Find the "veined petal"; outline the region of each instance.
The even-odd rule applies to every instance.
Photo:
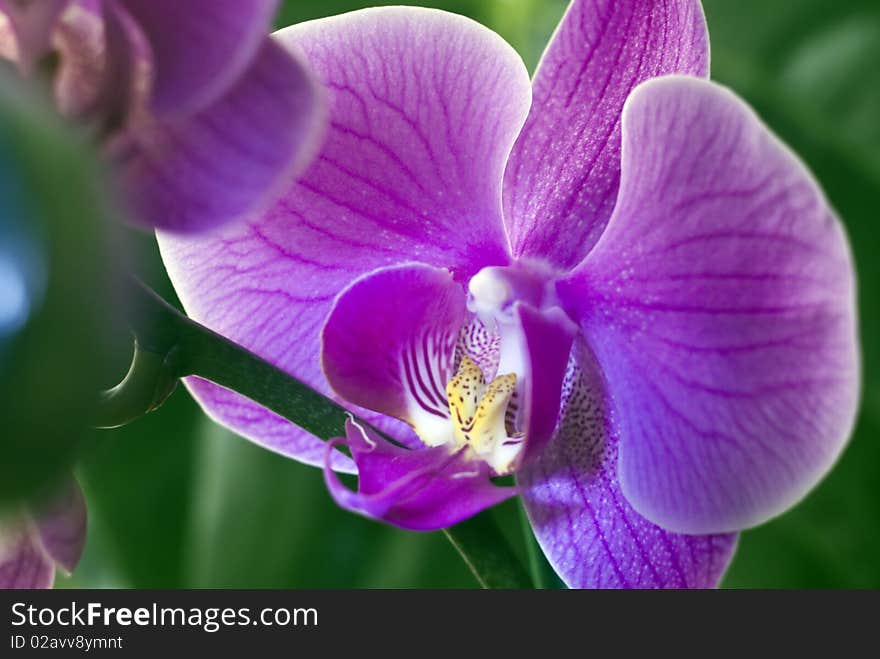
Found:
[[[393,445],[350,419],[346,424],[347,438],[328,445],[328,462],[335,445],[341,443],[348,446],[357,465],[359,482],[357,492],[348,489],[339,479],[329,464],[325,468],[325,481],[335,501],[347,510],[409,530],[429,531],[451,526],[516,494],[516,488],[495,486],[491,481],[488,464],[465,457],[464,451],[450,452],[447,446],[410,450]]]
[[[0,0],[0,11],[8,20],[16,42],[15,54],[18,67],[26,74],[30,74],[40,59],[49,51],[52,34],[58,19],[70,0],[33,0],[23,3],[12,0]]]
[[[726,532],[755,526],[794,505],[830,469],[850,434],[858,402],[859,362],[851,255],[841,226],[806,167],[775,138],[744,103],[723,87],[693,78],[674,76],[648,81],[632,93],[623,114],[622,178],[618,204],[601,241],[559,292],[577,315],[605,374],[620,443],[619,479],[623,493],[639,513],[665,528],[688,533]]]
[[[668,532],[646,520],[633,509],[621,492],[617,476],[619,443],[609,419],[603,385],[593,356],[578,342],[572,356],[563,391],[563,410],[557,434],[538,458],[529,462],[518,477],[524,502],[537,538],[548,560],[566,584],[575,588],[709,588],[717,585],[732,557],[736,544],[736,535],[689,536]]]
[[[203,110],[226,94],[251,65],[252,61],[262,49],[264,41],[270,31],[279,0],[108,0],[124,7],[137,22],[150,44],[155,71],[152,94],[152,109],[157,114],[182,116]]]
[[[454,373],[455,348],[467,315],[464,290],[447,271],[423,264],[410,264],[382,269],[364,276],[340,294],[323,327],[321,359],[326,378],[334,392],[351,403],[403,420],[413,426],[425,442],[437,446],[453,439],[445,386]]]
[[[620,173],[620,114],[628,94],[639,83],[652,77],[677,72],[707,77],[709,68],[708,34],[699,0],[573,0],[546,50],[534,77],[534,101],[529,117],[511,155],[504,182],[505,219],[514,255],[539,257],[565,270],[574,267],[594,246],[611,215],[616,199]]]
[[[463,279],[488,261],[507,262],[500,220],[500,183],[504,163],[529,106],[529,79],[520,58],[497,35],[468,19],[438,11],[415,8],[380,8],[312,22],[283,31],[278,37],[301,48],[310,66],[329,88],[330,131],[316,160],[290,192],[267,212],[209,236],[187,237],[158,235],[163,259],[187,313],[326,394],[330,391],[318,364],[320,329],[337,295],[356,278],[379,267],[416,260],[451,269]],[[311,463],[324,453],[322,443],[228,391],[198,381],[189,385],[207,412],[244,436]]]
[[[322,133],[324,115],[320,90],[299,56],[267,38],[248,70],[225,96],[200,113],[181,120],[168,120],[134,125],[112,148],[126,200],[136,221],[147,226],[182,233],[204,231],[260,210],[275,198],[313,153]]]
[[[508,154],[527,114],[531,93],[525,68],[517,53],[496,34],[467,18],[435,10],[412,7],[388,7],[364,10],[293,26],[277,33],[279,38],[302,48],[312,68],[331,91],[330,132],[316,163],[282,203],[291,231],[291,244],[306,244],[305,255],[322,256],[332,248],[366,270],[400,261],[401,257],[452,269],[460,280],[471,275],[487,264],[508,262],[501,216],[501,180]]]

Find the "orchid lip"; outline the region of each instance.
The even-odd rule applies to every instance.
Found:
[[[428,408],[425,402],[426,391],[410,391],[410,423],[421,440],[428,447],[445,446],[456,453],[464,452],[469,458],[486,462],[497,476],[510,473],[516,468],[520,451],[524,444],[522,435],[515,430],[516,405],[512,400],[516,394],[518,379],[516,373],[499,373],[490,380],[468,353],[464,352],[458,357],[458,366],[454,376],[446,382],[444,399],[445,407],[441,412],[439,406]],[[425,380],[436,382],[438,378],[413,378],[409,361],[403,358],[401,368],[408,383],[417,383],[423,387]]]
[[[361,501],[368,506],[379,506],[387,510],[397,500],[413,496],[424,490],[427,485],[426,479],[437,476],[449,468],[462,453],[464,449],[450,452],[448,456],[437,464],[430,464],[420,469],[414,470],[397,480],[388,484],[386,488],[379,492],[369,495],[362,495]],[[378,446],[368,436],[366,431],[353,420],[351,422],[362,435],[363,439],[372,446],[373,451]],[[338,439],[327,442],[327,456],[332,455],[332,451],[338,447],[346,445],[345,441]],[[475,475],[470,473],[455,472],[448,477],[453,478],[471,477]]]
[[[406,529],[423,531],[444,528],[517,494],[516,488],[498,486],[491,481],[488,465],[468,459],[466,447],[449,450],[445,447],[426,448],[420,451],[406,450],[391,443],[350,417],[346,424],[346,437],[328,441],[325,453],[325,481],[336,503],[347,509],[371,518],[383,520]],[[359,467],[360,476],[357,491],[350,490],[342,483],[331,467],[331,459],[338,446],[346,446]]]

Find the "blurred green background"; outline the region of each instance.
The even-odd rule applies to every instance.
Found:
[[[85,556],[73,579],[59,579],[61,587],[475,587],[475,582],[441,534],[412,534],[369,522],[340,511],[329,499],[319,472],[261,450],[207,421],[181,388],[161,410],[123,429],[96,434],[78,473],[87,493],[91,521]],[[849,230],[858,264],[865,373],[864,402],[854,439],[832,474],[794,511],[743,536],[724,587],[880,587],[880,357],[878,344],[880,257],[880,5],[876,0],[786,0],[704,0],[712,41],[712,76],[746,98],[776,132],[810,163]],[[466,14],[493,28],[516,47],[532,70],[567,3],[561,0],[458,0],[420,3]],[[277,22],[280,26],[376,4],[337,0],[286,2]],[[140,235],[137,270],[169,299],[174,299],[150,238]],[[495,510],[519,553],[525,550],[516,501]],[[130,353],[128,340],[122,332],[113,346],[121,375]]]

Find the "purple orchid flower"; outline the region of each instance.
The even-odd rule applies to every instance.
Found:
[[[324,468],[331,495],[347,509],[412,530],[447,527],[518,492],[545,554],[566,584],[576,587],[709,587],[717,584],[734,552],[737,531],[762,523],[793,505],[829,470],[849,436],[857,405],[859,377],[852,262],[842,228],[807,169],[734,94],[707,80],[709,56],[706,23],[698,0],[574,0],[530,82],[521,59],[496,34],[468,19],[433,10],[400,7],[367,10],[294,26],[277,35],[282,42],[296,42],[331,93],[329,135],[315,162],[286,196],[268,211],[210,237],[158,236],[167,269],[189,314],[341,402],[395,442],[354,419],[330,447],[235,393],[195,378],[187,386],[211,417],[272,450]],[[340,484],[335,472],[357,472],[357,492]],[[497,486],[491,478],[515,473],[517,487]]]
[[[81,490],[74,480],[64,488],[62,495],[56,497],[44,506],[5,512],[0,517],[0,589],[40,589],[52,587],[57,568],[70,575],[78,562],[84,547],[86,532],[86,506]]]
[[[319,89],[293,46],[286,49],[267,36],[279,0],[0,0],[0,55],[17,62],[23,73],[30,75],[52,49],[60,55],[54,80],[55,99],[60,111],[96,126],[119,182],[132,219],[143,226],[182,232],[206,230],[257,211],[276,197],[312,155],[321,131],[323,113]]]

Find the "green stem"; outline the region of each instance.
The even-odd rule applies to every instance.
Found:
[[[344,408],[253,353],[188,318],[138,281],[130,280],[127,300],[131,306],[129,321],[135,337],[134,357],[128,373],[119,385],[102,393],[98,402],[95,425],[103,429],[124,425],[160,407],[174,389],[179,377],[199,376],[245,396],[316,436],[325,440],[344,435],[344,421],[350,413]],[[530,588],[531,581],[491,516],[484,513],[443,531],[461,555],[483,588]]]
[[[128,302],[133,305],[129,318],[136,339],[134,360],[126,378],[114,388],[101,394],[95,426],[102,428],[117,427],[130,422],[159,407],[173,390],[173,383],[183,376],[198,376],[235,391],[294,423],[315,436],[326,439],[343,435],[347,410],[253,353],[190,319],[172,307],[139,282],[133,281],[129,287]]]
[[[528,589],[533,587],[531,580],[497,525],[490,512],[486,511],[455,526],[443,530],[444,534],[463,559],[473,574],[482,589]]]
[[[542,558],[523,504],[520,500],[518,508],[519,508],[520,523],[527,554],[528,568],[535,588],[540,589],[546,588],[546,584],[544,578],[544,570],[542,564]]]

